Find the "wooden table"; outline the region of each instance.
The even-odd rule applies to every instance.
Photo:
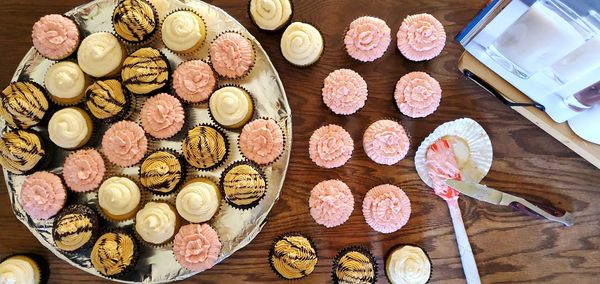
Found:
[[[421,141],[441,123],[463,117],[473,117],[485,127],[493,142],[495,159],[490,173],[483,182],[493,187],[531,197],[543,197],[565,209],[575,211],[576,225],[570,228],[524,216],[509,209],[462,198],[460,203],[483,283],[523,283],[528,282],[565,283],[576,279],[578,283],[596,283],[600,276],[600,188],[600,172],[525,119],[506,107],[474,84],[463,78],[456,68],[456,62],[463,49],[451,38],[473,17],[486,1],[476,0],[399,1],[395,0],[295,0],[294,19],[314,23],[322,31],[326,41],[325,55],[316,66],[306,69],[295,68],[286,63],[279,51],[279,35],[261,33],[248,19],[246,0],[216,0],[211,3],[223,8],[247,27],[259,40],[269,54],[280,74],[293,110],[294,141],[291,162],[281,198],[275,206],[264,229],[252,243],[216,267],[185,282],[220,283],[272,282],[280,279],[270,270],[267,260],[267,251],[272,239],[284,232],[299,231],[314,238],[319,252],[318,266],[312,275],[297,283],[329,283],[332,260],[338,250],[349,245],[364,245],[372,250],[379,263],[378,283],[388,283],[383,272],[385,254],[390,247],[402,243],[417,244],[426,249],[433,261],[432,283],[465,283],[452,226],[446,205],[417,176],[413,162],[414,153]],[[441,56],[431,61],[419,63],[408,62],[392,45],[382,59],[370,64],[359,63],[346,55],[342,42],[344,29],[354,19],[365,14],[384,18],[395,34],[405,16],[421,12],[431,13],[443,23],[449,36],[448,43]],[[32,0],[2,0],[0,6],[0,78],[3,85],[8,84],[19,61],[31,46],[29,29],[40,16],[52,13],[62,13],[86,1],[78,0],[44,1]],[[5,186],[3,181],[0,193],[0,256],[21,252],[34,252],[46,256],[52,267],[51,283],[88,282],[98,283],[103,281],[66,264],[46,250],[12,214]],[[407,226],[393,234],[377,234],[365,222],[360,210],[363,196],[370,188],[384,183],[391,183],[402,187],[411,199],[413,212]],[[435,114],[424,119],[409,119],[399,113],[394,105],[392,93],[399,78],[410,71],[426,71],[441,82],[443,93],[442,105]],[[412,147],[407,158],[398,165],[390,167],[377,165],[364,154],[361,141],[362,133],[370,123],[382,118],[394,118],[403,121],[412,137]],[[311,188],[323,179],[342,179],[351,187],[356,203],[352,217],[342,226],[330,229],[317,225],[309,215],[308,199]],[[332,71],[339,68],[351,68],[363,75],[369,85],[369,97],[366,107],[353,116],[343,117],[332,114],[322,102],[320,89],[324,78]],[[313,131],[326,123],[335,123],[347,129],[355,140],[355,152],[347,166],[333,170],[321,169],[311,162],[308,153],[308,140]]]

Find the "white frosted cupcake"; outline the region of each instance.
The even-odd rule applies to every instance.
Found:
[[[125,177],[111,177],[102,183],[98,192],[98,204],[103,216],[110,220],[117,221],[122,221],[132,219],[136,213],[141,201],[141,194],[138,185],[130,179]]]
[[[91,118],[86,112],[79,108],[73,107],[69,107],[56,112],[51,118],[48,124],[48,131],[50,140],[56,145],[64,149],[69,149],[69,150],[81,148],[90,140],[93,132],[93,124]]]
[[[431,262],[428,256],[422,248],[415,246],[406,245],[396,247],[389,252],[385,262],[385,270],[388,280],[393,284],[424,284],[428,282],[431,276],[432,270]]]
[[[144,207],[137,212],[135,222],[135,232],[139,239],[150,246],[159,247],[167,244],[171,242],[180,225],[180,222],[178,216],[174,207],[168,203],[160,201],[146,203]]]
[[[195,13],[190,11],[175,11],[167,16],[162,23],[162,41],[169,49],[177,53],[191,53],[199,49],[205,41],[207,33],[205,24],[202,18]]]
[[[252,99],[248,92],[241,88],[233,86],[226,86],[215,91],[211,96],[209,102],[209,106],[210,114],[215,121],[222,126],[229,129],[236,129],[243,126],[252,118],[254,111],[254,104]]]
[[[208,179],[204,178],[196,178],[187,182],[177,196],[176,201],[176,208],[181,217],[190,222],[195,223],[202,223],[208,221],[218,212],[221,202],[221,196],[220,191],[216,184]]]
[[[126,55],[126,50],[114,35],[104,32],[97,33],[93,33],[84,39],[77,53],[77,57],[79,65],[84,72],[93,77],[108,77],[118,75]]]
[[[281,51],[285,59],[294,65],[301,67],[309,66],[317,62],[323,53],[324,49],[324,41],[322,36],[318,29],[309,24],[299,22],[295,22],[287,27],[281,38]]]
[[[59,105],[73,105],[82,101],[85,95],[85,91],[90,84],[90,81],[86,74],[82,71],[78,64],[68,61],[63,61],[52,65],[46,73],[45,78],[45,86],[52,100]]]
[[[290,21],[292,14],[292,4],[290,0],[251,0],[249,6],[249,11],[250,17],[254,24],[264,31],[275,31],[282,28]]]

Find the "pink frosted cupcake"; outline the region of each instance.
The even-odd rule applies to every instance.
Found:
[[[32,38],[33,44],[37,51],[43,56],[52,60],[61,60],[67,58],[75,52],[80,43],[80,34],[77,26],[74,21],[61,15],[55,14],[42,17],[34,24],[32,32]]]
[[[29,216],[35,219],[49,219],[58,213],[64,207],[66,200],[66,190],[58,176],[48,172],[36,172],[25,179],[22,186],[20,194],[20,201],[23,208]]]
[[[391,40],[391,30],[383,20],[373,17],[368,17],[364,16],[354,20],[350,25],[345,37],[344,42],[348,54],[355,59],[364,62],[371,62],[383,56],[390,44]]]
[[[367,193],[363,201],[362,211],[366,221],[374,230],[383,233],[392,233],[402,228],[408,222],[411,212],[411,205],[409,199],[402,189],[390,184],[385,184],[373,188]]]
[[[247,158],[261,165],[265,165],[275,161],[283,152],[285,142],[282,129],[279,127],[275,121],[267,119],[258,119],[251,122],[244,127],[239,138],[239,144],[242,154]]]
[[[408,152],[410,145],[409,138],[403,126],[396,122],[391,120],[380,120],[370,125],[365,132],[363,138],[363,146],[366,153],[375,163],[386,165],[392,165],[397,163],[405,157]]]
[[[443,25],[431,14],[423,14],[411,15],[405,18],[397,34],[397,46],[401,53],[408,59],[414,61],[420,61],[429,60],[439,55],[445,46],[446,36]]]
[[[232,79],[237,79],[245,76],[251,71],[255,58],[254,49],[252,43],[245,37],[235,32],[227,32],[220,35],[211,45],[209,51],[211,61],[215,70],[220,76]]]
[[[403,114],[413,118],[420,118],[425,117],[435,112],[440,105],[442,90],[438,81],[427,74],[423,72],[412,72],[403,76],[397,83],[394,96],[398,107]]]
[[[312,189],[309,201],[310,213],[315,222],[329,228],[339,226],[348,220],[354,208],[354,199],[350,189],[345,183],[339,180],[327,180],[318,184]]]
[[[210,65],[200,60],[192,60],[184,63],[178,66],[173,75],[173,88],[177,96],[183,100],[190,103],[199,103],[207,100],[215,89],[217,85],[216,75]]]
[[[95,149],[84,149],[70,154],[65,160],[63,168],[63,177],[68,187],[75,192],[87,192],[96,189],[100,184],[103,179],[105,172],[105,165],[102,157]]]
[[[129,121],[121,121],[110,127],[105,133],[102,140],[102,150],[110,162],[122,167],[127,167],[135,165],[137,163],[143,158],[147,151],[148,147],[148,142],[143,129],[136,123]]]
[[[368,95],[367,83],[365,81],[359,74],[352,70],[346,69],[339,69],[329,74],[327,78],[324,81],[324,86],[322,90],[322,94],[324,102],[334,113],[342,115],[350,115],[355,113],[364,106]]]
[[[180,131],[184,125],[185,115],[183,107],[178,99],[166,93],[162,93],[148,99],[144,104],[140,113],[142,125],[145,131],[152,136],[159,139],[167,139],[172,137]]]
[[[189,270],[196,272],[201,272],[211,268],[216,264],[222,245],[216,231],[210,226],[206,224],[189,224],[191,225],[182,226],[174,238],[173,251],[176,259],[180,265]]]
[[[312,135],[309,142],[309,153],[312,160],[314,162],[319,166],[325,168],[335,168],[340,167],[346,163],[351,157],[354,147],[354,143],[349,133],[341,127],[336,125],[328,125],[317,129]]]

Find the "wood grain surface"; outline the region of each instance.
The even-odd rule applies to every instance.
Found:
[[[292,158],[282,194],[271,213],[264,229],[252,243],[209,271],[190,279],[184,283],[256,283],[282,281],[270,270],[267,260],[267,250],[272,239],[284,232],[299,231],[312,237],[316,242],[319,254],[318,268],[308,277],[295,283],[329,283],[332,260],[338,250],[349,245],[364,245],[373,252],[379,263],[378,283],[387,283],[383,270],[386,251],[400,243],[417,244],[426,249],[433,262],[432,283],[465,283],[447,206],[417,177],[413,161],[415,151],[421,141],[441,123],[463,117],[471,117],[481,123],[491,136],[495,157],[491,171],[484,181],[490,186],[530,198],[544,198],[561,207],[574,212],[576,225],[570,228],[524,216],[509,209],[461,198],[460,203],[483,283],[597,283],[600,278],[600,172],[515,112],[505,107],[494,98],[466,79],[457,71],[456,64],[462,50],[453,38],[487,1],[477,0],[294,0],[294,19],[314,23],[322,32],[326,41],[324,56],[318,64],[305,70],[292,67],[279,54],[279,34],[263,33],[253,26],[247,14],[247,2],[240,0],[214,0],[209,2],[226,10],[248,28],[259,40],[271,57],[282,79],[292,108],[294,130]],[[431,13],[443,23],[449,37],[442,55],[432,61],[414,63],[404,59],[393,44],[381,60],[366,64],[352,60],[344,51],[342,40],[345,28],[354,19],[363,15],[377,16],[385,20],[395,33],[406,15],[423,12]],[[3,85],[8,84],[19,61],[31,46],[30,27],[41,16],[52,13],[63,13],[86,1],[80,0],[1,0],[0,6],[0,80]],[[0,194],[0,257],[18,252],[35,252],[47,257],[52,269],[51,283],[99,283],[103,281],[66,264],[46,250],[12,214],[4,182]],[[413,212],[407,226],[393,234],[377,234],[365,222],[360,209],[363,196],[372,186],[390,182],[403,188],[411,199]],[[400,114],[394,104],[392,93],[399,78],[410,71],[425,71],[440,81],[443,89],[441,108],[433,115],[424,119],[410,119]],[[412,136],[412,145],[408,157],[396,166],[380,166],[369,160],[362,148],[362,133],[370,123],[382,118],[394,118],[402,121]],[[307,203],[310,191],[315,184],[326,179],[341,179],[351,187],[356,203],[352,217],[341,226],[330,230],[318,225],[310,217]],[[320,98],[323,79],[332,71],[339,68],[350,68],[360,73],[368,82],[369,98],[365,108],[350,117],[336,116],[327,109]],[[308,153],[308,140],[314,130],[329,122],[341,125],[351,133],[356,145],[353,157],[346,166],[333,170],[321,169],[311,162]]]

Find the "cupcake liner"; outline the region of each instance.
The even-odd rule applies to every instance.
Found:
[[[199,175],[195,174],[194,175],[187,177],[186,181],[182,184],[181,189],[185,188],[185,186],[199,179],[204,179],[209,181],[213,183],[217,188],[217,194],[219,198],[219,205],[213,216],[208,220],[204,222],[192,222],[186,219],[182,216],[180,215],[181,218],[186,222],[190,224],[212,223],[219,214],[223,207],[224,203],[224,197],[222,193],[221,189],[219,185],[219,180],[217,180],[211,177],[203,175]]]
[[[221,128],[220,126],[208,123],[200,123],[202,124],[197,124],[189,129],[188,132],[197,127],[204,126],[213,128],[224,137],[225,149],[225,153],[222,160],[209,167],[205,168],[199,168],[191,164],[184,155],[182,155],[184,159],[187,163],[189,167],[188,170],[194,169],[200,171],[209,171],[219,167],[228,160],[230,152],[230,145],[229,138],[226,131]],[[184,144],[185,146],[185,141],[188,137],[187,132],[186,135],[182,142],[181,149],[181,153],[185,153]]]
[[[275,254],[275,246],[277,242],[282,240],[286,237],[291,237],[298,236],[306,238],[314,250],[317,257],[318,262],[318,250],[312,238],[306,235],[295,231],[291,232],[287,232],[280,235],[274,239],[271,243],[268,255],[268,262],[271,269],[281,280],[290,281],[295,281],[303,279],[312,274],[312,272],[303,276],[299,278],[295,278],[291,279],[286,278],[278,272],[270,258]],[[316,264],[315,267],[316,270]]]
[[[176,70],[183,64],[190,61],[201,61],[207,64],[211,69],[215,77],[216,83],[212,91],[211,90],[211,94],[215,92],[219,88],[219,75],[214,69],[210,60],[204,59],[190,59],[192,60],[187,60],[182,62],[175,68],[174,69],[171,75],[171,84],[170,88],[171,94],[172,94],[181,101],[183,105],[198,106],[200,106],[208,104],[210,97],[210,95],[206,100],[199,102],[193,102],[189,101],[178,95],[176,91],[173,87],[174,78],[173,77]]]
[[[228,87],[235,87],[243,90],[247,93],[251,100],[252,106],[252,114],[247,122],[242,125],[239,127],[228,127],[220,123],[215,119],[209,104],[208,109],[207,107],[210,120],[221,127],[221,128],[226,129],[230,131],[236,130],[240,130],[248,123],[253,120],[257,112],[256,109],[256,99],[252,93],[248,90],[240,85],[234,84],[225,84],[218,86],[215,91],[215,92],[223,88]],[[209,99],[207,102],[210,102],[210,97]]]
[[[134,218],[133,229],[135,237],[140,243],[149,247],[157,249],[164,249],[172,246],[174,238],[177,233],[182,225],[183,222],[176,209],[176,206],[171,202],[164,200],[156,198],[148,199],[144,203],[140,208],[141,211],[149,202],[164,203],[168,204],[171,208],[171,210],[175,213],[176,217],[175,229],[173,235],[166,241],[160,244],[151,243],[143,239],[139,234],[135,228],[137,220],[138,219]]]
[[[254,208],[260,204],[260,203],[265,197],[269,188],[268,181],[264,172],[257,164],[245,159],[234,162],[227,167],[225,169],[222,173],[219,183],[219,187],[221,191],[224,200],[232,207],[241,210],[249,210]],[[227,196],[225,190],[224,183],[225,175],[235,167],[240,165],[247,165],[251,167],[256,171],[257,171],[260,176],[265,182],[265,192],[257,199],[251,203],[246,205],[238,205],[231,202],[227,200]]]
[[[46,259],[42,256],[37,254],[31,253],[17,253],[15,254],[11,254],[0,260],[0,264],[1,263],[10,258],[15,257],[25,257],[32,261],[35,266],[37,266],[37,270],[39,271],[40,275],[40,279],[38,279],[40,284],[44,284],[48,283],[50,272],[49,265]]]
[[[323,38],[323,33],[321,29],[316,25],[309,21],[296,21],[298,22],[311,25],[312,26],[316,29],[317,29],[319,33],[321,36],[323,43],[323,49],[322,49],[319,57],[315,62],[305,65],[298,65],[293,63],[286,59],[281,48],[279,48],[280,53],[281,55],[289,65],[296,67],[300,69],[306,69],[310,67],[315,65],[320,62],[325,52],[326,44],[326,40],[324,36]]]
[[[124,234],[128,235],[131,239],[133,243],[133,252],[132,263],[127,267],[120,273],[113,275],[105,275],[96,269],[102,276],[107,278],[111,280],[120,280],[126,275],[133,271],[137,265],[140,255],[140,244],[137,242],[133,232],[135,230],[129,227],[124,227],[120,228],[107,228],[103,229],[101,234],[99,234],[99,237],[107,233],[117,233]],[[93,269],[93,264],[92,267]]]
[[[278,161],[282,156],[284,154],[287,143],[287,137],[285,133],[284,128],[274,119],[266,117],[259,117],[258,119],[270,120],[276,123],[281,130],[282,131],[283,139],[283,149],[281,153],[274,159],[270,162],[265,164],[261,164],[256,162],[245,156],[241,150],[240,141],[241,134],[237,138],[237,143],[238,147],[240,150],[240,154],[245,158],[253,162],[262,167],[267,167],[272,165]],[[256,120],[252,120],[248,122],[250,123]],[[243,127],[242,130],[243,132]]]
[[[140,191],[140,201],[137,207],[131,217],[120,220],[113,218],[106,214],[102,208],[100,207],[99,200],[94,205],[96,210],[101,218],[106,221],[112,224],[120,227],[129,223],[135,219],[136,214],[142,207],[150,197],[148,193],[143,190],[142,186],[140,186],[139,181],[133,177],[129,175],[120,174],[116,174],[106,178],[102,181],[104,182],[106,179],[114,177],[120,177],[127,178],[134,182],[139,187]]]
[[[211,47],[217,39],[221,36],[228,33],[235,33],[240,35],[246,39],[251,45],[253,50],[253,59],[252,63],[248,69],[243,75],[236,77],[232,77],[224,76],[215,71],[215,73],[218,77],[219,79],[232,80],[242,80],[248,77],[252,72],[254,68],[256,62],[257,55],[256,46],[255,46],[253,41],[247,36],[242,33],[242,32],[234,30],[227,30],[218,34],[215,38],[211,43]],[[213,61],[210,55],[210,51],[209,51],[207,57],[208,55],[208,59],[211,63],[211,67],[213,63]]]
[[[50,92],[47,88],[43,89],[46,91],[47,98],[52,101],[52,103],[60,107],[64,107],[77,106],[86,100],[86,90],[93,82],[92,78],[87,74],[81,70],[84,75],[85,84],[81,95],[79,93],[80,99],[73,102],[61,102],[52,94]],[[66,62],[70,62],[76,64],[78,64],[75,59],[64,59],[60,61],[54,61],[46,70],[45,74],[54,66],[59,63]],[[46,75],[44,75],[44,88],[46,85]]]
[[[61,15],[69,20],[74,23],[74,24],[77,28],[79,35],[78,39],[78,43],[76,44],[74,49],[67,55],[61,58],[50,58],[46,56],[40,52],[34,46],[34,50],[35,48],[37,54],[38,54],[44,58],[51,61],[59,61],[67,59],[76,59],[77,52],[82,41],[84,37],[84,31],[80,26],[74,19],[74,18],[65,14],[61,14]]]
[[[148,151],[142,160],[138,169],[138,175],[139,179],[140,187],[143,188],[153,194],[158,196],[165,197],[175,196],[178,193],[185,181],[187,176],[187,163],[183,157],[183,155],[177,151],[169,148],[163,147],[152,151]],[[164,192],[156,191],[141,184],[142,176],[142,172],[141,170],[143,162],[156,152],[167,152],[175,156],[179,162],[181,166],[181,175],[180,180],[175,186],[173,190],[169,192]]]
[[[87,101],[90,100],[90,93],[89,95],[86,88],[84,99],[81,103],[83,107],[88,113],[92,119],[102,124],[108,123],[109,124],[115,123],[121,120],[126,120],[134,113],[137,108],[137,101],[132,93],[124,86],[120,77],[117,78],[103,79],[94,81],[90,86],[97,82],[102,81],[113,80],[117,80],[120,84],[126,100],[125,104],[122,110],[117,114],[115,116],[103,119],[95,117],[91,112],[87,104]]]
[[[53,240],[55,239],[54,232],[58,222],[64,216],[71,213],[81,213],[89,216],[92,224],[92,235],[90,239],[83,245],[77,249],[72,251],[67,251],[59,248],[54,244],[55,248],[64,254],[73,255],[78,255],[82,253],[87,253],[91,248],[95,242],[99,235],[100,225],[98,214],[90,206],[79,204],[72,204],[62,209],[54,218],[52,228],[52,235]]]
[[[376,259],[368,249],[362,246],[353,245],[353,246],[346,247],[340,250],[336,255],[333,261],[333,263],[331,275],[333,283],[340,283],[335,272],[342,256],[343,256],[347,253],[354,251],[358,252],[364,255],[369,259],[373,266],[374,276],[373,280],[370,282],[373,284],[377,283],[377,273],[378,267]]]
[[[288,25],[291,24],[294,14],[295,8],[293,0],[289,0],[291,11],[291,13],[287,21],[275,29],[273,30],[266,30],[261,28],[256,22],[254,18],[251,13],[251,1],[248,1],[247,10],[248,15],[252,23],[260,30],[268,34],[277,34],[281,32],[286,29]]]
[[[206,31],[208,31],[208,27],[204,18],[197,11],[190,8],[178,8],[167,13],[165,17],[161,21],[161,28],[158,32],[158,36],[163,44],[168,50],[176,55],[181,56],[190,56],[199,55],[201,50],[205,44],[207,39],[207,35],[205,35],[204,39],[201,43],[189,50],[182,52],[173,50],[167,47],[167,46],[162,39],[162,23],[164,23],[164,20],[174,13],[183,11],[192,13],[199,17],[204,26]]]
[[[154,16],[155,24],[156,22],[155,28],[150,34],[146,35],[146,39],[136,42],[130,41],[120,36],[116,31],[114,27],[114,15],[118,5],[116,5],[111,14],[111,26],[113,30],[113,34],[123,43],[129,46],[136,47],[140,47],[148,44],[156,40],[156,35],[160,32],[161,28],[161,22],[156,8],[151,1],[143,0],[138,0],[150,6],[153,12]]]
[[[428,259],[430,264],[430,272],[429,279],[424,283],[429,283],[433,273],[433,265],[431,261],[431,258],[425,249],[424,249],[420,246],[413,244],[398,244],[389,249],[385,256],[384,261],[384,271],[385,275],[388,280],[388,282],[390,278],[388,274],[388,270],[387,268],[389,256],[396,250],[401,248],[405,246],[409,246],[416,247],[420,248],[424,253]]]

